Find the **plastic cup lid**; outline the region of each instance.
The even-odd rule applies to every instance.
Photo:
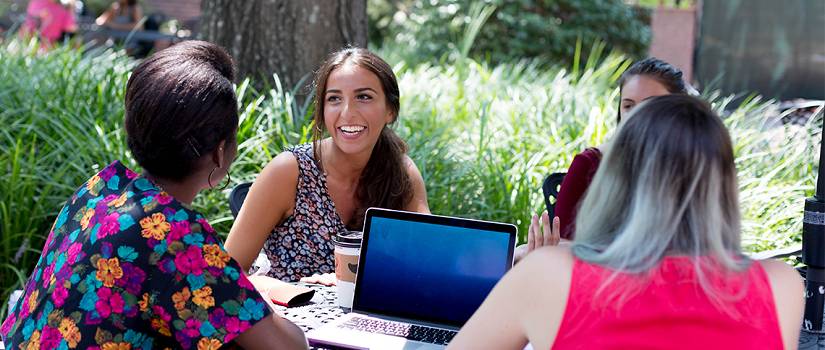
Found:
[[[340,245],[349,246],[360,246],[363,237],[363,233],[359,231],[349,231],[336,235],[332,237],[333,242]]]

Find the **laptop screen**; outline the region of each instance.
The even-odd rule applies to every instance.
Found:
[[[354,304],[354,309],[358,311],[461,327],[480,305],[491,290],[512,264],[512,252],[515,239],[515,227],[510,225],[454,218],[370,209],[365,226],[365,235],[360,258]]]

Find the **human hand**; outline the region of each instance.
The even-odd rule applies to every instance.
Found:
[[[270,308],[270,310],[277,310],[275,305],[269,296],[269,290],[277,285],[286,282],[283,282],[274,278],[262,275],[252,275],[247,277],[251,284],[252,283],[256,290],[260,293],[267,304]]]
[[[532,251],[543,246],[552,246],[559,245],[561,240],[560,235],[560,222],[558,217],[554,217],[551,225],[548,213],[544,211],[541,217],[541,226],[539,223],[539,217],[536,215],[532,215],[531,224],[528,230],[527,239],[527,244],[516,247],[514,256],[515,262],[519,261]]]
[[[328,273],[324,274],[315,274],[308,277],[304,277],[300,279],[301,282],[319,284],[326,286],[331,286],[336,285],[336,277],[334,273]]]

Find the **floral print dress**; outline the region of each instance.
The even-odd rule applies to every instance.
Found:
[[[303,277],[319,273],[334,273],[334,262],[332,236],[347,229],[338,215],[333,201],[327,190],[326,177],[314,160],[312,144],[304,144],[289,149],[297,159],[299,172],[294,213],[283,221],[266,240],[263,249],[270,263],[270,270],[266,275],[286,281],[296,281]]]
[[[240,270],[239,265],[229,257],[207,220],[119,162],[114,162],[89,180],[72,196],[60,212],[49,234],[39,260],[25,287],[24,293],[0,329],[7,349],[145,349],[182,348],[215,349],[229,342],[270,313],[263,299]]]

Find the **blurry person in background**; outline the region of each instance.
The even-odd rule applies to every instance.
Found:
[[[32,0],[28,5],[26,12],[26,18],[21,29],[20,33],[23,38],[27,38],[38,37],[41,42],[41,47],[48,48],[61,39],[69,37],[75,33],[77,29],[74,1],[69,2],[65,5],[58,0]]]
[[[111,4],[112,5],[94,21],[99,26],[103,26],[111,29],[127,31],[136,30],[142,30],[142,25],[141,20],[143,17],[143,11],[137,0],[119,0]]]

